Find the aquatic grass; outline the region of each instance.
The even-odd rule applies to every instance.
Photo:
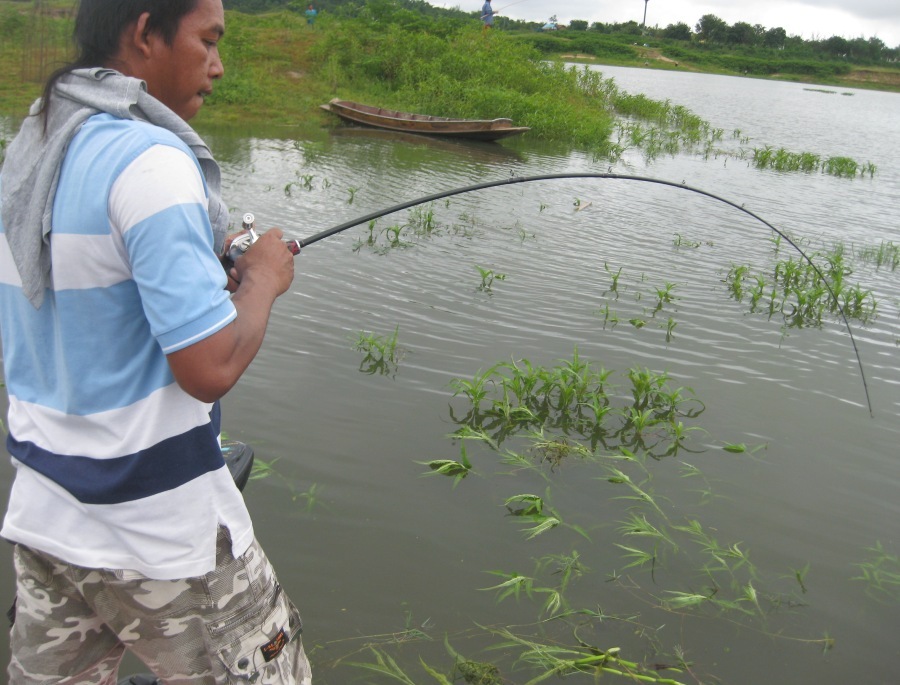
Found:
[[[607,262],[604,262],[604,268],[611,278],[611,282],[610,286],[606,292],[610,292],[615,293],[618,298],[618,284],[622,273],[623,267],[620,267],[614,274]]]
[[[438,474],[454,478],[453,487],[456,487],[462,479],[469,475],[472,470],[472,465],[468,457],[465,444],[463,442],[460,447],[461,449],[461,456],[460,460],[443,459],[433,460],[425,462],[421,461],[416,463],[428,466],[431,474]]]
[[[865,592],[870,597],[881,603],[900,603],[900,556],[886,550],[879,540],[873,545],[864,549],[869,559],[853,564],[859,570],[859,575],[853,576],[851,580],[864,582],[866,586]]]
[[[502,281],[506,279],[506,275],[502,273],[498,273],[491,269],[484,268],[476,264],[475,267],[478,270],[481,277],[481,282],[477,289],[481,291],[492,292],[492,285],[495,280]]]
[[[582,359],[575,348],[572,359],[561,360],[558,366],[550,368],[535,365],[526,359],[499,363],[470,379],[454,379],[451,383],[455,397],[469,397],[469,408],[461,417],[451,408],[454,421],[473,429],[487,432],[498,445],[509,436],[521,431],[528,432],[561,429],[589,439],[593,448],[599,442],[614,450],[630,446],[651,450],[657,458],[670,456],[687,447],[686,440],[692,429],[679,419],[698,417],[704,406],[688,387],[671,387],[667,373],[636,368],[626,371],[632,399],[631,405],[623,404],[610,370]]]
[[[753,283],[749,290],[750,312],[766,311],[770,319],[780,313],[786,328],[820,327],[826,315],[837,317],[842,315],[865,324],[875,319],[878,307],[874,293],[858,284],[851,285],[846,280],[853,272],[845,260],[842,246],[838,245],[828,252],[817,252],[810,255],[810,260],[792,257],[778,260],[770,274],[754,272],[749,265],[732,265],[724,279],[732,298],[741,303],[748,293],[745,289],[748,279]]]
[[[900,262],[900,246],[891,241],[881,241],[878,246],[871,246],[859,248],[855,253],[855,257],[861,261],[875,264],[876,268],[887,267],[892,271],[896,270]]]
[[[673,243],[676,248],[681,248],[683,247],[693,249],[701,247],[701,242],[684,238],[684,237],[677,233],[674,233]]]
[[[809,152],[792,152],[782,147],[777,148],[768,145],[753,148],[751,159],[755,167],[761,169],[773,169],[779,171],[820,172],[839,177],[851,178],[868,175],[871,179],[878,168],[870,162],[862,164],[848,157],[840,156],[829,157],[823,160],[820,155]]]
[[[354,342],[354,349],[366,354],[360,365],[360,370],[370,374],[379,373],[383,375],[395,373],[403,356],[408,352],[398,344],[399,328],[399,323],[391,335],[380,335],[370,332],[360,331]]]
[[[599,678],[605,675],[614,675],[636,682],[657,683],[661,685],[684,685],[677,680],[660,676],[656,671],[649,670],[636,662],[628,661],[621,658],[619,648],[600,649],[584,643],[577,647],[571,647],[548,644],[518,635],[505,628],[493,631],[504,640],[494,648],[499,649],[520,649],[516,663],[541,671],[539,675],[527,681],[524,685],[536,685],[547,680],[583,673]]]

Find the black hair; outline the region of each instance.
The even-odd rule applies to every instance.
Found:
[[[182,18],[194,10],[199,0],[79,0],[73,36],[77,52],[75,59],[51,74],[44,85],[42,102],[38,113],[43,115],[46,126],[52,88],[61,77],[75,69],[105,66],[119,51],[121,38],[124,31],[145,13],[149,13],[147,32],[159,34],[167,44],[172,45]]]

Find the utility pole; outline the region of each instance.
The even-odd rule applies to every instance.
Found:
[[[644,14],[642,26],[646,29],[646,21],[647,5],[649,0],[644,0],[645,4]]]

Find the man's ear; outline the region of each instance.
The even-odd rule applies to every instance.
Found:
[[[137,50],[143,57],[149,58],[151,51],[151,34],[148,26],[150,14],[149,11],[141,14],[131,28],[127,33],[127,38],[130,43],[132,48]]]

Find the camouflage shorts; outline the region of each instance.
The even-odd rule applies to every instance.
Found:
[[[217,542],[217,568],[206,576],[172,581],[153,580],[131,571],[85,569],[17,544],[14,555],[17,578],[16,618],[11,633],[10,684],[109,685],[116,684],[118,667],[126,649],[134,653],[167,685],[257,684],[311,685],[310,667],[300,639],[301,625],[299,613],[278,583],[272,568],[256,540],[239,560],[233,558],[227,531],[221,530]]]

